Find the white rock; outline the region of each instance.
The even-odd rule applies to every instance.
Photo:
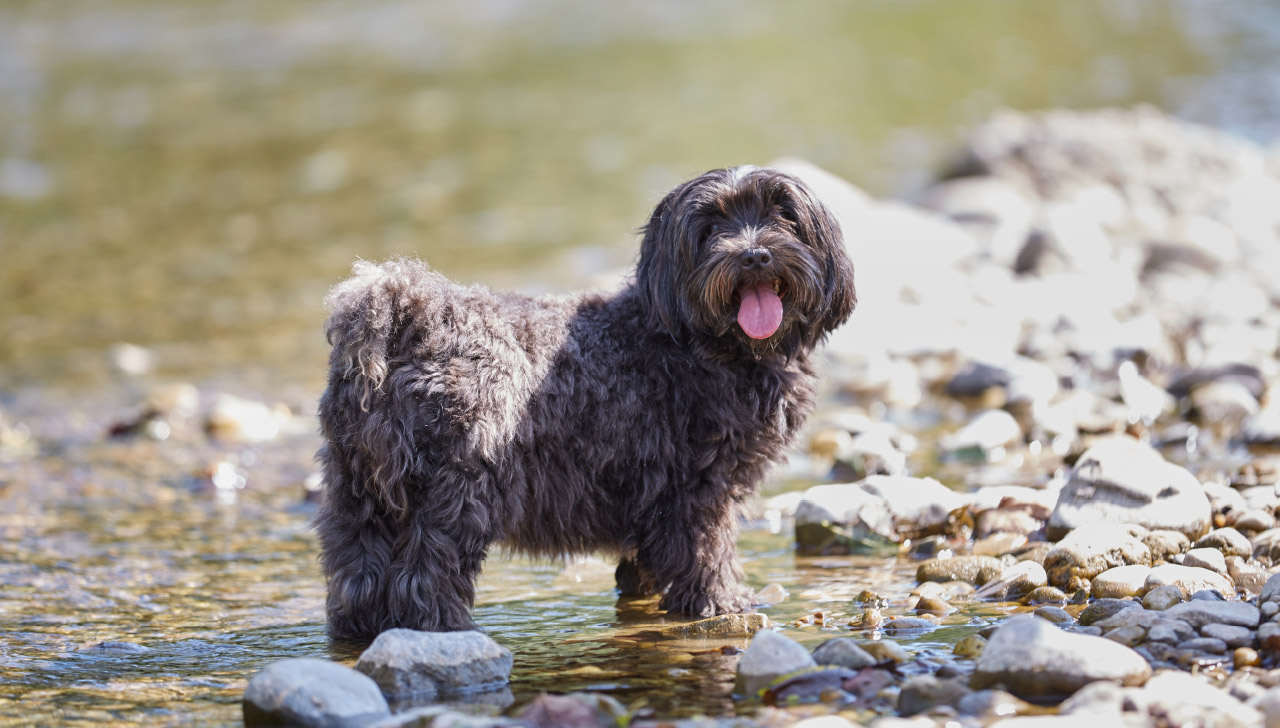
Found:
[[[1011,692],[1025,698],[1043,698],[1069,695],[1090,682],[1108,680],[1127,685],[1140,685],[1151,676],[1151,668],[1141,656],[1129,648],[1104,638],[1066,632],[1044,620],[1028,616],[1019,616],[1010,619],[993,634],[978,660],[970,683],[976,690],[1002,684]]]
[[[735,692],[745,697],[753,698],[773,680],[785,674],[817,665],[808,650],[793,640],[775,631],[763,630],[755,635],[738,663]]]

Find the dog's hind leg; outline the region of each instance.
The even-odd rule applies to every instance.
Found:
[[[388,585],[388,601],[394,626],[427,631],[455,631],[477,629],[470,612],[475,596],[475,583],[490,543],[488,510],[483,503],[454,494],[439,498],[424,498],[401,531],[395,544]],[[433,492],[449,493],[450,489],[439,483]]]
[[[321,547],[321,564],[328,583],[326,606],[328,629],[331,637],[342,639],[371,639],[387,628],[386,583],[392,555],[392,523],[380,512],[374,499],[359,496],[352,486],[354,479],[345,466],[347,459],[331,457],[328,447],[321,454],[326,480],[325,496],[315,521]]]

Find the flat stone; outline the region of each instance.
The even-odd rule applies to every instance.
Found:
[[[1106,680],[1128,685],[1140,685],[1150,677],[1151,669],[1145,660],[1132,649],[1103,638],[1068,633],[1044,620],[1026,616],[1018,616],[1010,619],[993,634],[978,660],[970,684],[975,690],[1000,685],[1022,698],[1045,698],[1069,695],[1090,682]]]
[[[1213,588],[1229,598],[1235,599],[1235,586],[1228,577],[1205,568],[1172,564],[1163,564],[1152,569],[1144,585],[1144,592],[1165,585],[1173,585],[1179,587],[1188,597],[1198,591]]]
[[[1166,529],[1180,532],[1194,540],[1209,531],[1211,510],[1209,502],[1199,481],[1186,469],[1166,461],[1156,450],[1126,435],[1101,440],[1080,456],[1059,496],[1058,503],[1046,526],[1046,532],[1050,540],[1063,537],[1072,529],[1091,523],[1137,524],[1149,529]]]
[[[908,538],[917,538],[941,532],[951,512],[966,504],[964,497],[933,479],[902,476],[876,475],[855,483],[820,485],[807,489],[795,510],[795,534],[798,552],[815,554],[874,553]]]
[[[769,629],[772,625],[767,615],[757,614],[730,614],[707,618],[684,624],[666,626],[658,631],[665,637],[698,639],[703,638],[744,637],[753,635],[762,629]]]
[[[755,635],[739,662],[736,675],[735,692],[749,699],[754,698],[774,680],[784,675],[806,668],[816,667],[817,663],[804,647],[790,638],[771,630],[763,630]]]
[[[1241,647],[1253,645],[1254,633],[1247,627],[1215,623],[1206,625],[1200,629],[1202,636],[1223,640],[1229,647]]]
[[[1183,642],[1180,646],[1186,650],[1211,654],[1224,654],[1227,649],[1227,644],[1222,640],[1216,638],[1206,637],[1200,637]]]
[[[294,658],[273,663],[252,677],[245,691],[242,704],[244,721],[247,726],[272,725],[315,726],[345,726],[371,722],[390,714],[387,702],[377,684],[366,675],[339,664],[315,658]]]
[[[1259,602],[1280,602],[1280,573],[1276,573],[1268,577],[1261,590],[1258,598]]]
[[[1035,616],[1055,624],[1071,624],[1075,622],[1075,618],[1068,612],[1064,609],[1054,606],[1043,606],[1036,609],[1033,614]]]
[[[479,631],[427,632],[405,629],[393,629],[382,632],[357,660],[355,668],[372,678],[387,696],[426,696],[490,690],[503,686],[508,682],[512,665],[512,653]]]
[[[941,680],[931,675],[921,675],[909,679],[901,686],[898,702],[898,711],[901,716],[908,717],[921,713],[941,705],[955,706],[959,700],[973,691],[967,685],[955,680]]]
[[[1260,624],[1260,610],[1255,606],[1246,602],[1234,601],[1222,602],[1200,601],[1189,601],[1174,605],[1160,613],[1167,618],[1180,620],[1198,629],[1210,624],[1224,624],[1254,628]]]
[[[1149,566],[1137,564],[1125,566],[1115,567],[1099,574],[1092,579],[1092,597],[1097,598],[1119,598],[1136,596],[1142,593],[1145,582],[1151,570]]]
[[[812,654],[814,661],[819,665],[833,665],[858,670],[878,664],[876,658],[862,648],[853,640],[849,638],[834,638],[823,643]]]
[[[975,592],[975,599],[1016,599],[1039,588],[1047,585],[1047,575],[1044,567],[1033,561],[1020,561],[1003,570],[998,578],[989,580]]]

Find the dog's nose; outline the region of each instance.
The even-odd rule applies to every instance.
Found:
[[[761,269],[768,265],[771,261],[772,257],[768,250],[761,248],[754,248],[745,252],[741,258],[741,266],[746,269],[751,270]]]

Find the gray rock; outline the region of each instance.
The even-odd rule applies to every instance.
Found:
[[[1152,589],[1146,592],[1142,599],[1142,604],[1146,609],[1159,611],[1166,610],[1170,607],[1186,600],[1186,596],[1181,587],[1174,585],[1164,585]]]
[[[1177,670],[1162,670],[1150,679],[1142,689],[1131,693],[1129,699],[1145,715],[1161,715],[1165,725],[1188,726],[1203,726],[1207,728],[1233,728],[1259,725],[1261,717],[1258,710],[1237,700],[1225,691],[1217,688],[1201,676],[1188,674]]]
[[[1160,642],[1176,646],[1196,637],[1195,632],[1183,622],[1172,620],[1163,620],[1152,625],[1146,635],[1148,641],[1155,642]]]
[[[1044,564],[1050,584],[1069,592],[1088,586],[1093,577],[1115,567],[1136,564],[1148,564],[1152,561],[1150,551],[1134,534],[1143,531],[1137,527],[1103,523],[1086,526],[1071,531],[1045,556]]]
[[[939,444],[944,450],[953,451],[975,448],[988,453],[998,447],[1008,446],[1021,441],[1023,434],[1020,426],[1015,418],[1008,412],[1004,410],[993,409],[978,413],[961,429],[940,439]]]
[[[1027,711],[1031,706],[1015,696],[1002,690],[983,690],[970,693],[959,700],[955,706],[961,715],[993,719],[997,717],[1015,714]]]
[[[993,634],[978,660],[969,685],[977,690],[1001,684],[1012,693],[1024,698],[1043,698],[1069,695],[1092,681],[1107,680],[1127,685],[1140,685],[1150,677],[1151,669],[1143,658],[1131,649],[1106,639],[1066,632],[1044,620],[1019,615],[1010,619]]]
[[[1250,539],[1253,556],[1274,564],[1280,561],[1280,528],[1272,528],[1253,535]]]
[[[595,692],[578,692],[565,695],[542,693],[521,711],[518,725],[533,728],[592,728],[625,724],[629,717],[626,708],[614,698]],[[433,722],[430,728],[438,728]]]
[[[1070,624],[1075,622],[1075,618],[1068,612],[1064,609],[1054,606],[1043,606],[1036,609],[1033,614],[1035,616],[1055,624]]]
[[[1151,553],[1152,564],[1163,560],[1169,560],[1176,555],[1187,551],[1190,547],[1191,542],[1186,535],[1175,531],[1163,530],[1154,530],[1141,535],[1140,540],[1147,546]]]
[[[423,632],[405,629],[392,629],[381,633],[359,658],[354,668],[371,677],[387,696],[423,696],[492,690],[508,683],[512,664],[512,654],[483,633],[473,631],[451,632]]]
[[[960,581],[977,585],[981,585],[999,576],[1004,571],[1003,562],[996,557],[966,555],[943,559],[932,559],[921,564],[917,569],[916,578],[918,582],[939,582]]]
[[[898,702],[898,711],[900,715],[907,717],[921,713],[941,705],[956,706],[961,699],[973,691],[967,686],[958,680],[941,680],[929,674],[910,678],[901,686]]]
[[[358,725],[389,715],[389,707],[376,682],[359,672],[333,662],[311,658],[294,658],[273,663],[258,673],[249,681],[242,702],[245,725],[341,726]]]
[[[1213,530],[1200,539],[1195,544],[1195,548],[1215,548],[1225,556],[1235,555],[1248,558],[1252,555],[1252,547],[1248,539],[1236,529],[1231,527],[1226,527]]]
[[[1255,606],[1248,603],[1236,601],[1223,602],[1195,601],[1179,603],[1165,610],[1161,614],[1167,618],[1181,620],[1196,628],[1215,623],[1248,627],[1257,627],[1260,621],[1260,610]]]
[[[1083,626],[1091,625],[1110,618],[1123,610],[1143,608],[1141,603],[1135,601],[1112,598],[1101,598],[1088,605],[1078,616],[1079,623]]]
[[[1179,586],[1187,597],[1203,589],[1216,589],[1228,598],[1236,598],[1234,585],[1228,577],[1205,568],[1172,564],[1163,564],[1153,568],[1148,576],[1144,587],[1146,591],[1165,585]]]
[[[1263,727],[1268,728],[1280,728],[1280,685],[1269,689],[1258,697],[1250,701],[1249,705],[1260,711],[1263,717]]]
[[[941,532],[951,511],[966,505],[964,497],[933,479],[883,475],[869,477],[856,483],[821,485],[807,489],[795,512],[795,533],[799,552],[828,554],[872,552],[882,550],[907,538],[917,538]]]
[[[1203,636],[1222,640],[1229,647],[1240,647],[1252,645],[1254,638],[1253,632],[1247,627],[1215,623],[1206,625],[1199,630]]]
[[[849,638],[835,638],[825,642],[814,651],[812,656],[817,665],[833,665],[858,670],[877,664],[877,660],[869,653],[864,650],[853,640]]]
[[[1166,529],[1181,532],[1189,538],[1198,538],[1210,529],[1210,504],[1199,481],[1186,469],[1165,461],[1156,450],[1127,436],[1119,436],[1100,441],[1080,456],[1059,496],[1058,504],[1045,527],[1049,539],[1061,538],[1078,526],[1095,523],[1137,524],[1150,529]]]
[[[1025,246],[1034,216],[1034,208],[1024,191],[1005,180],[995,177],[962,177],[938,183],[928,190],[921,202],[927,207],[945,215],[967,230],[980,242],[982,251],[1002,265],[1013,268],[1020,252]]]
[[[775,679],[789,673],[817,665],[813,656],[800,644],[777,632],[765,630],[757,633],[742,656],[737,668],[735,692],[749,699],[755,697]]]
[[[1149,566],[1139,564],[1115,567],[1099,574],[1092,579],[1092,597],[1097,598],[1119,598],[1136,596],[1142,593],[1145,582],[1151,570]]]
[[[1222,552],[1214,548],[1193,548],[1184,555],[1183,566],[1203,568],[1225,576],[1227,572],[1226,560]]]
[[[1186,650],[1194,652],[1201,652],[1211,654],[1224,654],[1227,649],[1227,644],[1222,640],[1216,638],[1206,637],[1200,637],[1183,642],[1180,646]]]
[[[1271,575],[1264,584],[1259,594],[1259,602],[1280,602],[1280,573],[1276,573]]]

